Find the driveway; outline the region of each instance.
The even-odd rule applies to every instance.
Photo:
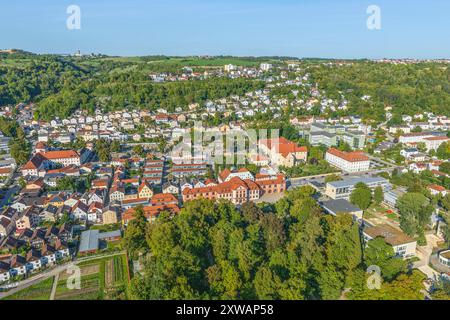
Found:
[[[428,278],[434,280],[439,277],[440,273],[430,267],[429,262],[430,264],[430,258],[433,252],[433,248],[438,247],[438,242],[443,241],[434,234],[426,234],[427,245],[423,246],[418,246],[416,250],[417,257],[421,260],[414,262],[413,267],[418,269],[424,273]]]

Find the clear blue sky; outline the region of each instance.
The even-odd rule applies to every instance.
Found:
[[[303,57],[358,58],[408,57],[419,58],[450,58],[450,0],[444,0],[224,0],[1,0],[0,13],[0,48],[18,48],[39,53],[72,53],[79,49],[84,53],[101,53],[113,55],[150,55],[155,54],[178,55],[278,55]],[[367,15],[366,10],[371,3],[381,7],[382,30],[368,30],[366,26]],[[66,29],[67,7],[73,3],[81,8],[81,30],[70,30]]]

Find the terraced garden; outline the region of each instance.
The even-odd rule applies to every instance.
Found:
[[[55,300],[97,300],[108,299],[110,292],[114,291],[128,283],[128,266],[125,254],[111,257],[102,258],[85,262],[78,265],[81,270],[81,276],[80,289],[69,289],[67,285],[68,275],[61,273],[58,283],[55,296]]]

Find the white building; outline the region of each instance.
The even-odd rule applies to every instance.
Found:
[[[363,183],[369,187],[372,190],[379,186],[383,188],[383,190],[387,190],[390,185],[389,181],[381,177],[357,177],[359,178],[354,178],[337,181],[330,182],[326,184],[325,194],[332,199],[349,199],[351,194],[355,188],[358,183]]]
[[[268,63],[263,63],[260,65],[260,69],[263,71],[270,71],[273,67],[273,65]]]
[[[443,136],[434,136],[432,137],[424,138],[423,141],[425,144],[427,151],[436,150],[437,150],[442,143],[448,143],[450,140],[450,138]]]
[[[378,237],[382,237],[386,242],[393,247],[394,252],[395,256],[404,258],[408,258],[414,256],[416,251],[417,242],[413,239],[408,236],[401,231],[387,224],[382,224],[384,225],[380,225],[364,228],[363,234],[365,241],[369,241]]]
[[[362,152],[345,152],[338,150],[334,148],[330,148],[326,153],[325,160],[332,165],[346,172],[359,172],[368,171],[370,167],[370,161],[369,157]]]
[[[228,169],[223,170],[219,175],[218,178],[219,182],[221,183],[229,181],[233,178],[236,177],[240,178],[242,180],[250,180],[254,181],[254,177],[253,176],[248,169],[244,168],[242,168],[238,170],[231,171]]]

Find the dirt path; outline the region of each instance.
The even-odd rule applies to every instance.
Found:
[[[106,260],[105,271],[105,287],[108,288],[112,287],[114,283],[114,261],[115,260],[111,259],[107,261]]]
[[[98,273],[100,269],[100,266],[97,264],[91,264],[93,265],[88,265],[80,267],[81,271],[81,276],[87,276],[89,275]],[[63,272],[60,276],[61,280],[65,280],[72,275],[70,274],[72,273],[64,272]]]
[[[48,300],[54,300],[56,292],[57,285],[59,280],[59,273],[57,273],[54,278],[52,286],[51,294],[50,295],[50,299]]]

